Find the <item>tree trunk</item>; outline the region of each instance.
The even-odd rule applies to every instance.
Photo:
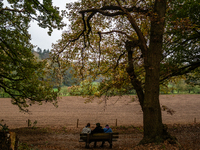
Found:
[[[144,63],[145,63],[146,76],[145,79],[145,93],[144,97],[143,114],[144,136],[143,140],[140,142],[142,143],[159,142],[163,142],[165,139],[164,135],[165,137],[166,131],[165,133],[164,127],[162,123],[162,118],[160,105],[159,100],[159,82],[160,64],[162,57],[162,42],[164,30],[164,20],[166,8],[166,0],[162,0],[158,1],[155,1],[154,9],[154,13],[152,15],[151,22],[151,26],[150,43],[146,58]]]
[[[144,136],[140,143],[141,144],[151,143],[153,142],[158,143],[163,142],[167,139],[171,139],[173,143],[176,139],[172,137],[168,134],[166,126],[163,125],[162,121],[162,117],[160,104],[159,99],[159,87],[160,69],[160,65],[162,58],[162,42],[164,30],[165,15],[166,7],[166,0],[156,0],[154,6],[154,11],[151,15],[151,30],[149,48],[145,49],[141,46],[142,39],[138,41],[136,40],[130,41],[126,41],[125,46],[128,53],[128,63],[127,72],[129,75],[133,86],[137,93],[141,107],[143,111],[143,120]],[[144,91],[141,82],[137,79],[137,75],[135,73],[133,63],[133,53],[132,49],[138,46],[144,54],[144,64],[146,73],[145,78],[145,82]]]
[[[17,150],[18,148],[18,139],[15,132],[1,131],[0,132],[0,150]]]

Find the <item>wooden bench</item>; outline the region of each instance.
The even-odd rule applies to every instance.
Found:
[[[80,135],[80,139],[79,142],[83,142],[87,143],[85,145],[86,148],[89,148],[89,144],[92,142],[103,141],[101,142],[105,141],[109,142],[110,146],[111,149],[112,147],[112,143],[113,141],[117,141],[117,138],[119,138],[118,133],[114,132],[116,133],[101,133],[89,134],[85,134],[81,133]]]

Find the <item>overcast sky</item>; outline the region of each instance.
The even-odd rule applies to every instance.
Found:
[[[64,30],[67,30],[67,27],[64,27],[63,30],[53,30],[53,32],[51,36],[48,35],[48,29],[44,29],[39,27],[38,26],[36,21],[32,22],[31,21],[31,26],[29,30],[29,34],[30,33],[32,38],[31,43],[42,49],[42,50],[47,49],[51,50],[52,46],[51,48],[52,43],[56,43],[57,40],[61,39],[61,35]],[[53,2],[53,6],[61,7],[60,8],[59,10],[65,10],[66,3],[68,3],[73,2],[78,0],[52,0]],[[64,21],[67,22],[67,20]]]

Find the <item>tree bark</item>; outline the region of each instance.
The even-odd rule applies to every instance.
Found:
[[[164,28],[165,20],[166,4],[166,0],[156,0],[154,6],[154,11],[151,15],[151,20],[150,41],[148,50],[140,46],[146,44],[145,41],[140,40],[138,41],[128,41],[125,43],[128,54],[128,62],[127,73],[129,74],[132,84],[136,90],[143,113],[143,120],[144,136],[140,144],[142,144],[154,142],[158,143],[163,142],[167,139],[174,139],[168,134],[166,126],[163,125],[162,120],[161,108],[160,106],[159,97],[160,65],[162,57],[162,49]],[[144,58],[144,64],[146,73],[144,90],[135,73],[133,65],[132,49],[138,46],[141,50]]]
[[[18,148],[18,139],[15,132],[1,131],[0,132],[0,150],[17,150]]]
[[[164,127],[162,123],[162,118],[160,105],[159,98],[159,85],[160,69],[160,65],[162,54],[162,42],[164,30],[164,20],[166,8],[166,0],[156,0],[154,6],[154,13],[152,14],[151,21],[151,26],[150,43],[149,48],[146,54],[147,54],[145,61],[145,69],[146,73],[145,80],[145,91],[143,109],[143,117],[144,133],[144,137],[141,143],[160,142],[164,141],[164,133],[165,135]]]
[[[137,79],[137,75],[135,73],[133,63],[133,54],[132,49],[138,46],[139,45],[132,41],[126,41],[125,45],[127,53],[128,53],[128,68],[127,66],[126,70],[130,77],[131,81],[131,83],[136,91],[140,104],[140,105],[143,111],[144,95],[143,89],[142,87],[142,83]]]

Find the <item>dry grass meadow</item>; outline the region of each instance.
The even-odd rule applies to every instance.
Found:
[[[162,106],[166,106],[176,112],[172,116],[165,111],[162,112],[163,123],[168,125],[170,133],[176,136],[180,145],[172,146],[168,143],[157,145],[137,146],[138,142],[142,139],[142,113],[138,100],[133,101],[134,96],[112,97],[105,101],[105,99],[94,99],[92,102],[85,104],[85,98],[73,96],[63,97],[58,100],[58,108],[54,107],[52,104],[48,103],[41,105],[34,105],[29,108],[30,112],[29,114],[21,112],[20,113],[18,107],[12,105],[9,98],[0,98],[0,119],[2,124],[6,124],[11,130],[16,132],[19,138],[21,149],[44,150],[51,150],[58,149],[65,150],[84,149],[84,143],[79,143],[79,133],[86,123],[91,122],[91,128],[94,128],[96,122],[100,122],[102,126],[109,124],[115,132],[119,132],[120,136],[118,142],[113,142],[113,149],[119,150],[146,149],[200,149],[200,94],[190,94],[186,95],[160,95],[160,102]],[[28,125],[27,121],[29,118],[32,123],[37,120],[36,128],[31,127],[27,127]],[[107,144],[104,149],[109,147]],[[91,150],[93,144],[90,144]],[[99,149],[98,144],[96,149]],[[76,127],[78,122],[78,128]]]

